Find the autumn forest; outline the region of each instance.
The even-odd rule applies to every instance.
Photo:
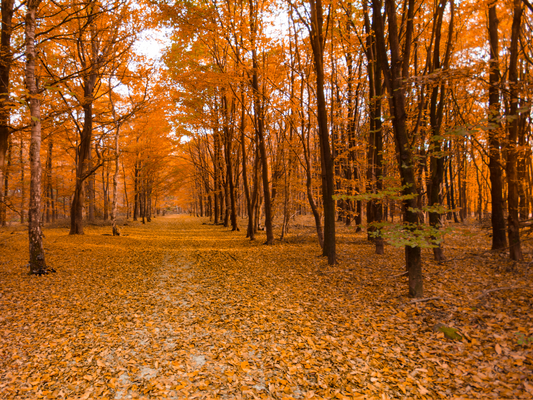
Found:
[[[533,394],[533,288],[531,284],[533,216],[533,4],[528,0],[275,0],[79,0],[2,0],[0,63],[0,333],[0,399],[247,398],[531,398]]]

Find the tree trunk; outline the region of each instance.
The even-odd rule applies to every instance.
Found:
[[[399,169],[404,195],[409,197],[404,200],[404,220],[406,224],[406,229],[410,230],[418,228],[417,195],[418,191],[415,176],[415,167],[409,144],[406,122],[405,92],[403,86],[402,69],[402,61],[399,51],[400,47],[397,23],[395,0],[385,0],[385,6],[388,17],[390,53],[391,59],[389,68],[388,59],[388,52],[385,45],[385,37],[381,12],[381,0],[373,0],[373,11],[376,22],[375,26],[378,57],[383,68],[386,86],[389,93],[390,106],[393,117],[393,123]],[[414,245],[407,245],[405,249],[406,263],[409,279],[409,294],[413,297],[423,297],[423,285],[421,255],[421,247]],[[409,49],[411,43],[406,43],[404,48]],[[410,10],[414,2],[410,1],[409,6]],[[403,62],[409,62],[407,57]],[[404,54],[408,54],[407,49]]]
[[[255,130],[258,140],[258,146],[261,164],[264,203],[265,213],[265,224],[267,240],[265,244],[272,245],[274,240],[272,221],[272,214],[271,195],[270,191],[268,161],[264,133],[264,111],[263,100],[259,89],[258,70],[257,54],[256,50],[255,37],[257,33],[257,11],[254,6],[253,0],[249,0],[250,12],[250,29],[252,37],[251,42],[253,72],[252,73],[252,84],[254,108],[254,122]]]
[[[246,113],[244,101],[244,90],[241,96],[241,117],[240,134],[242,153],[242,166],[243,184],[246,201],[248,220],[247,232],[246,237],[250,238],[251,240],[255,240],[253,227],[254,215],[248,179],[247,165],[246,146],[245,126],[246,117]]]
[[[133,221],[137,221],[138,219],[140,208],[139,206],[140,202],[140,193],[139,186],[140,172],[139,161],[135,161],[134,174],[134,198]]]
[[[318,128],[320,147],[322,174],[322,193],[324,213],[324,240],[323,255],[328,258],[328,264],[332,265],[336,263],[335,210],[334,189],[334,169],[333,160],[329,138],[326,104],[324,89],[324,71],[323,60],[324,54],[323,43],[323,13],[321,0],[310,0],[311,14],[311,32],[310,32],[316,78],[317,110]]]
[[[12,28],[12,20],[14,5],[14,0],[2,0],[1,7],[2,18],[0,42],[0,208],[5,209],[4,201],[6,200],[4,196],[5,191],[2,187],[4,182],[3,174],[6,172],[5,159],[8,147],[8,139],[11,132],[9,124],[10,120],[10,101],[9,97],[10,85],[10,73],[12,62],[11,42]]]
[[[89,155],[91,146],[92,132],[92,97],[93,89],[91,83],[93,79],[84,79],[84,93],[86,102],[83,106],[84,116],[84,122],[80,137],[80,143],[77,149],[77,154],[76,177],[75,190],[71,206],[71,225],[69,234],[84,234],[83,225],[83,210],[85,198],[85,181],[90,174],[88,170]]]
[[[368,151],[367,155],[368,163],[367,175],[368,189],[369,193],[379,194],[383,188],[382,175],[383,149],[382,117],[381,112],[382,90],[382,69],[380,59],[376,57],[376,46],[370,26],[366,3],[363,6],[365,17],[365,28],[367,33],[366,48],[368,78],[369,80],[369,130]],[[384,242],[380,230],[376,225],[381,223],[383,218],[383,210],[382,201],[377,199],[371,199],[367,205],[367,224],[368,238],[373,240],[375,243],[376,254],[384,254]]]
[[[489,166],[491,186],[491,196],[492,212],[491,216],[492,224],[492,250],[498,250],[503,249],[507,246],[507,242],[505,230],[505,222],[503,210],[503,195],[502,172],[500,150],[500,146],[502,131],[502,126],[500,120],[500,83],[501,77],[499,63],[499,43],[498,32],[497,1],[494,1],[489,8],[488,17],[490,56],[489,64],[490,68],[489,75],[489,104],[488,117],[489,125],[488,136],[489,158]]]
[[[48,150],[46,162],[46,170],[45,191],[46,197],[46,223],[50,223],[51,219],[51,211],[52,203],[51,205],[53,195],[52,182],[52,169],[53,147],[53,142],[50,137],[48,140]]]
[[[87,219],[92,222],[95,220],[95,199],[96,183],[95,185],[96,175],[92,174],[87,178],[86,187],[86,192],[88,200],[88,206],[86,212]],[[91,170],[93,166],[92,161],[92,143],[89,148],[87,159],[87,165],[86,167],[87,171]]]
[[[0,194],[0,226],[6,226],[7,222],[7,203],[9,200],[9,178],[10,170],[12,162],[12,151],[13,153],[12,140],[8,139],[7,160],[4,171],[3,186],[3,196]],[[4,201],[2,202],[2,196]]]
[[[29,258],[30,273],[40,275],[45,274],[51,271],[46,265],[43,243],[43,238],[40,221],[41,215],[41,181],[42,171],[40,158],[41,140],[41,122],[39,92],[37,86],[35,71],[36,65],[35,33],[36,27],[36,14],[41,0],[29,0],[27,4],[27,12],[25,20],[26,24],[25,31],[26,57],[26,83],[29,96],[29,103],[31,119],[30,168],[31,177],[30,186],[29,227]]]
[[[507,121],[508,125],[507,161],[506,166],[506,171],[508,187],[508,224],[507,226],[511,260],[517,261],[521,261],[523,257],[521,249],[519,225],[519,205],[517,163],[517,145],[519,116],[518,113],[518,58],[521,20],[523,12],[522,0],[514,0],[514,8],[510,49],[509,76],[510,98],[510,103]]]
[[[227,97],[224,95],[222,99],[224,112],[225,113],[224,120],[225,146],[224,145],[226,165],[226,173],[229,190],[230,223],[231,222],[232,231],[238,231],[237,218],[237,209],[235,191],[235,184],[233,174],[232,158],[233,159],[232,149],[234,126],[230,127],[229,108],[227,102]]]
[[[19,153],[20,169],[20,184],[21,190],[20,219],[20,223],[23,224],[25,220],[25,165],[23,156],[24,142],[21,134],[20,145]]]
[[[441,130],[443,115],[445,95],[445,84],[435,85],[431,94],[429,115],[431,131],[430,160],[430,178],[428,186],[428,200],[429,206],[434,208],[442,204],[442,200],[441,193],[445,170],[444,165],[445,158],[442,152],[442,141]],[[435,31],[435,41],[432,68],[432,71],[441,69],[440,54],[441,33],[444,11],[447,0],[441,0],[438,6]],[[451,16],[446,54],[443,68],[447,70],[451,49],[451,36],[453,25],[454,9],[453,2],[451,2]],[[429,212],[429,222],[431,227],[438,230],[441,226],[441,213],[433,210]],[[445,259],[443,250],[440,241],[434,243],[433,253],[435,261],[441,262]]]
[[[112,95],[112,91],[109,92],[109,97],[113,119],[115,127],[115,135],[114,139],[115,151],[115,169],[113,175],[113,194],[111,210],[112,232],[113,236],[120,236],[120,231],[117,224],[118,196],[118,184],[119,164],[120,150],[119,145],[119,141],[120,123],[118,122],[116,112]],[[111,88],[111,78],[109,78],[109,85]]]

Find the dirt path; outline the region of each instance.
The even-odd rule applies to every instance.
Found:
[[[46,232],[48,261],[59,273],[44,277],[26,276],[22,235],[0,236],[0,250],[9,256],[0,265],[1,278],[0,287],[0,399],[61,399],[318,398],[450,398],[461,395],[470,397],[527,398],[531,377],[531,348],[510,343],[487,316],[483,324],[461,326],[466,338],[461,342],[447,341],[431,330],[435,321],[456,322],[467,312],[455,304],[425,303],[413,304],[403,295],[405,282],[389,278],[401,268],[395,251],[380,259],[372,258],[371,246],[360,242],[357,256],[341,253],[346,261],[328,269],[312,241],[299,240],[267,246],[247,241],[242,233],[231,233],[222,227],[203,224],[201,220],[183,217],[158,218],[150,225],[131,224],[123,229],[127,236],[116,238],[104,235],[110,228],[91,227],[84,237],[69,237],[64,230],[53,229]],[[531,290],[517,293],[518,311],[499,316],[510,330],[531,335],[531,322],[526,319]],[[439,271],[428,270],[429,280]],[[503,306],[493,302],[489,307]]]

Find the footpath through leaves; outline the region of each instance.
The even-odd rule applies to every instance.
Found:
[[[479,254],[438,266],[426,261],[426,294],[435,300],[413,302],[406,296],[401,251],[387,246],[385,256],[376,256],[363,235],[341,232],[339,265],[328,267],[314,243],[311,229],[293,229],[288,241],[266,246],[203,220],[183,216],[160,218],[148,226],[135,223],[123,228],[127,236],[109,237],[109,227],[89,227],[85,236],[67,236],[65,229],[45,229],[48,262],[58,273],[42,277],[27,276],[26,231],[0,231],[0,399],[127,399],[254,398],[295,399],[320,398],[355,399],[438,398],[531,398],[533,394],[533,338],[531,272],[527,267],[509,272],[496,258],[479,253],[480,236],[466,240],[462,231],[448,241],[446,249],[449,257],[459,257],[476,250]],[[451,328],[460,338],[448,340],[441,327]]]

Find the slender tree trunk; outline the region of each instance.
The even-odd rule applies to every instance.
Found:
[[[24,150],[24,142],[21,134],[20,143],[19,155],[20,169],[20,182],[21,192],[20,215],[20,222],[22,225],[25,221],[25,165],[23,156]]]
[[[521,249],[519,225],[519,205],[517,163],[517,146],[519,117],[518,112],[518,60],[521,20],[523,12],[522,0],[514,0],[514,7],[512,28],[510,50],[509,75],[510,97],[510,103],[508,117],[508,132],[507,155],[506,171],[508,187],[508,223],[507,227],[510,250],[510,259],[516,261],[521,261],[523,257]]]
[[[429,206],[434,208],[442,204],[442,198],[441,194],[444,175],[444,164],[445,158],[442,153],[442,145],[441,128],[443,116],[445,93],[445,85],[441,84],[434,87],[431,94],[429,115],[431,131],[430,162],[430,180],[428,186],[428,200]],[[442,26],[444,11],[447,0],[441,0],[438,6],[435,31],[435,41],[432,67],[432,71],[441,69],[440,52],[440,47]],[[451,35],[453,27],[454,7],[451,1],[451,17],[446,55],[443,68],[447,69],[451,50]],[[434,211],[429,211],[429,225],[438,230],[441,226],[441,213]],[[434,244],[433,252],[435,261],[441,262],[445,259],[443,250],[440,241]]]
[[[3,187],[3,202],[0,202],[0,225],[5,227],[7,224],[7,203],[9,200],[9,177],[12,161],[12,155],[13,149],[12,144],[12,140],[8,139],[7,162],[5,166],[3,182],[4,183]],[[0,201],[2,200],[2,197],[0,197]]]
[[[88,208],[86,211],[87,215],[87,219],[92,222],[95,220],[95,200],[96,174],[91,174],[87,179],[85,189],[86,187],[86,192],[88,200]],[[93,166],[92,161],[92,144],[91,144],[88,151],[87,160],[87,171],[91,170]]]
[[[244,90],[241,96],[241,110],[240,133],[240,139],[242,151],[242,166],[243,184],[246,201],[248,220],[247,232],[246,237],[250,238],[251,240],[255,240],[254,234],[253,225],[253,210],[248,179],[247,165],[245,128],[246,126],[246,113],[244,101]]]
[[[53,194],[52,185],[52,169],[53,147],[53,142],[51,138],[49,138],[48,143],[48,150],[46,162],[46,177],[45,184],[46,204],[46,223],[50,223],[51,219],[51,202]]]
[[[148,178],[147,178],[146,199],[146,216],[147,222],[151,222],[152,220],[152,183],[152,178],[150,177]]]
[[[368,63],[367,67],[369,82],[369,92],[370,124],[368,150],[368,168],[367,172],[368,192],[376,194],[380,193],[383,187],[382,177],[383,149],[382,117],[381,113],[382,89],[382,73],[381,60],[376,57],[376,47],[373,35],[375,28],[371,31],[366,4],[363,7],[365,18],[365,26],[367,34],[366,51]],[[367,209],[368,237],[375,242],[375,246],[376,254],[384,254],[384,242],[379,228],[373,223],[380,224],[383,218],[383,210],[382,201],[375,199],[371,199],[367,205]]]
[[[140,172],[139,162],[137,161],[135,162],[134,173],[134,198],[133,221],[137,221],[138,219],[140,208],[139,206],[140,202],[139,176]]]
[[[271,196],[269,180],[269,174],[268,161],[264,133],[264,114],[263,101],[259,86],[257,54],[255,40],[257,32],[257,12],[253,0],[249,0],[250,12],[250,29],[252,36],[252,64],[253,68],[252,77],[252,86],[253,94],[255,130],[258,140],[258,147],[261,163],[263,191],[265,214],[265,224],[267,240],[265,244],[272,245],[274,240],[272,221],[272,213]]]
[[[234,126],[230,126],[229,109],[226,96],[224,96],[223,99],[225,115],[225,127],[224,125],[226,143],[225,144],[226,173],[227,177],[229,193],[230,220],[232,231],[238,231],[237,218],[237,208],[235,192],[235,185],[233,173],[233,165],[232,161],[233,157],[232,149]],[[231,111],[233,114],[233,109]]]
[[[500,91],[501,77],[499,63],[499,46],[498,29],[497,6],[497,0],[491,3],[488,14],[488,22],[490,53],[489,68],[489,107],[488,114],[489,128],[488,132],[489,162],[489,166],[491,186],[491,197],[492,211],[491,215],[492,225],[492,250],[498,250],[503,249],[507,246],[507,242],[505,230],[505,222],[503,210],[503,192],[502,173],[500,147],[502,136],[502,126],[500,120]]]
[[[40,158],[41,140],[41,125],[40,102],[35,73],[36,63],[35,35],[37,11],[41,0],[29,0],[27,4],[27,12],[25,21],[26,25],[25,29],[26,59],[26,83],[29,96],[29,103],[31,119],[30,166],[31,179],[30,186],[29,227],[29,253],[30,257],[29,264],[31,274],[36,274],[40,275],[45,274],[51,271],[46,265],[43,243],[43,238],[40,221],[41,215],[41,183],[42,171]]]
[[[118,200],[118,186],[119,164],[120,150],[119,145],[119,141],[120,123],[118,122],[112,94],[112,91],[109,91],[109,96],[115,129],[114,146],[115,144],[115,155],[114,159],[115,163],[115,169],[113,175],[113,193],[111,210],[112,232],[113,236],[120,236],[120,231],[117,222]],[[109,78],[109,85],[111,88],[111,78]],[[127,197],[126,185],[125,186],[125,191]]]
[[[402,194],[409,197],[404,200],[404,220],[409,230],[417,228],[419,223],[417,208],[417,185],[415,177],[415,168],[414,161],[409,144],[406,120],[405,92],[403,87],[402,60],[399,51],[400,47],[397,22],[395,0],[385,0],[385,6],[388,17],[390,53],[391,59],[389,68],[388,61],[388,52],[385,45],[385,37],[381,12],[381,0],[373,0],[373,12],[376,19],[375,28],[378,54],[384,73],[386,86],[389,93],[390,105],[393,117],[393,123],[401,182],[404,189]],[[414,297],[423,297],[423,285],[421,255],[421,247],[408,245],[405,247],[406,263],[409,279],[409,294]],[[409,54],[410,43],[406,42],[404,56]],[[403,62],[409,62],[408,57],[403,59]],[[409,1],[410,10],[414,2]],[[411,36],[407,32],[406,37]]]
[[[1,189],[4,181],[3,174],[6,173],[5,163],[5,159],[8,147],[8,139],[11,132],[9,124],[10,116],[10,101],[9,97],[10,85],[10,73],[12,62],[11,42],[12,28],[12,19],[14,7],[14,0],[2,0],[1,7],[2,19],[0,39],[0,208],[6,209],[3,201],[7,200],[4,198],[5,189]]]
[[[324,91],[324,68],[323,64],[324,52],[323,46],[324,40],[322,29],[323,29],[323,13],[321,0],[310,0],[311,14],[311,41],[316,78],[317,110],[318,125],[323,183],[322,188],[322,193],[324,213],[324,240],[323,255],[328,258],[328,265],[336,264],[335,212],[334,187],[334,166],[331,148],[329,138],[326,103]]]
[[[455,199],[455,175],[453,169],[454,164],[452,161],[452,156],[450,155],[448,158],[448,163],[449,181],[450,185],[449,188],[450,202],[451,200],[450,206],[452,210],[452,215],[455,223],[459,222],[457,215]],[[451,154],[452,147],[452,143],[450,140],[448,143],[448,149]]]

